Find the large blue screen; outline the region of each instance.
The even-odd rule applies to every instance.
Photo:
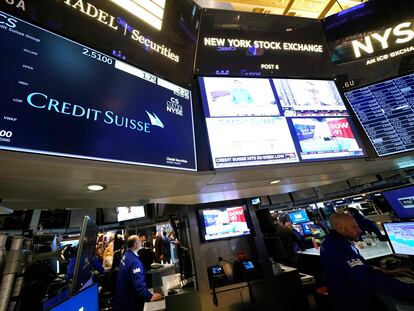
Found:
[[[71,298],[67,300],[63,303],[50,310],[51,311],[65,311],[71,310],[94,311],[99,311],[98,302],[98,285],[94,284]]]
[[[0,148],[4,149],[54,155],[165,167],[189,170],[196,170],[193,121],[190,91],[82,45],[75,43],[6,14],[0,12],[0,40],[3,44],[0,53],[2,63],[0,79]]]
[[[395,189],[383,192],[383,195],[394,211],[397,216],[402,219],[407,218],[414,218],[414,186],[411,186],[402,188]]]

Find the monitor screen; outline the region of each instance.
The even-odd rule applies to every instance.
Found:
[[[410,186],[386,191],[382,193],[386,200],[389,204],[395,213],[398,218],[405,219],[414,218],[414,186]]]
[[[395,254],[408,255],[414,255],[414,222],[401,222],[399,223],[384,223],[384,228],[387,234],[393,250]]]
[[[142,218],[146,217],[145,208],[145,207],[141,205],[142,206],[136,206],[118,207],[116,208],[117,212],[117,218],[118,222],[120,222],[135,219]]]
[[[92,259],[96,252],[97,230],[96,226],[92,220],[87,216],[85,216],[81,231],[75,261],[74,268],[73,277],[71,285],[71,295],[74,295],[86,286],[91,280],[92,276],[90,268],[92,263]]]
[[[0,139],[0,149],[69,157],[188,170],[196,170],[191,92],[170,82],[104,54],[3,13],[11,25],[0,30],[0,41],[6,43],[9,48],[0,50],[0,58],[9,60],[3,64],[0,84],[4,86],[0,95],[0,128],[2,132]]]
[[[365,156],[360,141],[356,134],[348,112],[333,81],[327,80],[283,79],[248,78],[213,77],[203,77],[199,79],[205,116],[214,168],[221,168],[272,164],[293,163],[303,161],[314,161],[326,159],[339,159]]]
[[[49,310],[51,311],[59,311],[74,310],[95,311],[99,311],[98,300],[98,284],[96,283],[83,290],[74,296],[67,300],[61,304]]]
[[[301,223],[301,227],[302,225],[304,235],[312,235],[312,232],[310,226],[311,225],[315,224],[312,222],[304,222],[306,223]]]
[[[345,95],[359,120],[374,148],[376,152],[379,156],[385,156],[397,153],[414,150],[414,141],[412,133],[414,130],[414,125],[412,122],[414,105],[412,99],[414,92],[414,73],[387,80],[367,86],[346,92]]]
[[[305,210],[299,210],[299,211],[288,213],[290,221],[291,219],[292,224],[296,224],[305,222],[309,222],[309,219],[307,214]]]
[[[233,207],[215,208],[199,210],[200,222],[202,236],[202,240],[209,241],[221,239],[251,235],[251,227],[248,220],[247,209],[243,206],[235,206]]]

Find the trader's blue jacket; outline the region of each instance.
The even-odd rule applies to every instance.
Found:
[[[142,263],[134,252],[130,250],[127,250],[124,255],[120,263],[119,271],[117,277],[116,294],[115,299],[116,311],[132,311],[143,310],[144,303],[151,300],[152,295],[148,290],[145,280],[145,271]]]
[[[343,237],[337,232],[332,230],[321,245],[321,261],[324,272],[329,295],[335,311],[365,311],[378,310],[379,299],[377,293],[396,298],[414,300],[414,284],[407,284],[386,275],[379,270],[369,266],[352,243]]]

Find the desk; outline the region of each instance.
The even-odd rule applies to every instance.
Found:
[[[144,305],[144,307],[143,311],[161,311],[166,310],[166,305],[165,300],[161,300],[161,301],[150,302],[146,302]]]
[[[386,256],[393,254],[393,253],[388,243],[389,242],[382,241],[378,241],[375,246],[368,246],[364,248],[360,249],[362,248],[357,247],[362,257],[366,260],[368,260]],[[303,251],[298,251],[298,254],[317,256],[320,256],[320,248],[317,249],[313,248],[311,249],[307,249]]]

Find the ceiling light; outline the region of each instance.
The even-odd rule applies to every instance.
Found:
[[[91,191],[101,191],[106,189],[106,186],[102,184],[89,184],[88,186],[87,184],[87,189]]]
[[[276,184],[282,181],[280,180],[275,180],[268,182],[271,184]]]

